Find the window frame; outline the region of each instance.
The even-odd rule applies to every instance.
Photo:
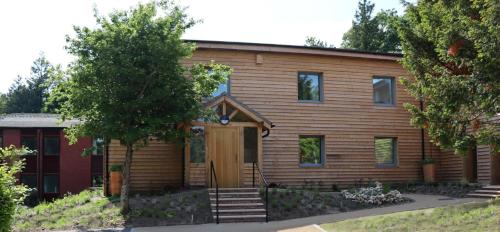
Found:
[[[300,71],[299,71],[298,70],[296,82],[297,84],[297,99],[299,103],[322,103],[324,99],[323,94],[323,73],[321,72]],[[319,100],[303,100],[299,99],[299,81],[300,75],[317,75],[318,77],[318,82]]]
[[[372,77],[372,101],[375,106],[390,107],[395,107],[396,105],[396,82],[395,84],[396,78],[393,76],[387,76],[379,75],[375,75],[373,76]],[[373,84],[373,80],[376,79],[387,79],[391,80],[390,90],[391,98],[391,102],[390,104],[384,103],[379,103],[375,102],[375,92]]]
[[[244,128],[243,126],[243,163],[246,164],[250,164],[257,163],[259,159],[259,136],[258,127],[245,126]],[[245,129],[247,129],[248,128],[252,128],[256,130],[255,132],[256,134],[255,140],[256,144],[255,155],[255,160],[251,162],[246,162],[245,157],[246,159],[245,152],[245,144],[246,146],[245,139]]]
[[[58,174],[44,174],[42,178],[43,179],[43,183],[42,187],[44,195],[45,194],[59,194],[60,192],[60,175]],[[49,176],[51,176],[56,177],[56,181],[57,187],[56,185],[57,191],[58,192],[51,192],[45,191],[45,188],[46,182],[45,178]]]
[[[375,166],[378,168],[396,168],[399,166],[398,151],[398,138],[394,136],[375,136],[374,138],[373,151],[373,156],[375,160]],[[392,141],[392,154],[393,162],[391,163],[378,163],[376,156],[376,140],[379,139],[391,139]]]
[[[326,162],[326,157],[325,140],[325,136],[323,135],[299,135],[298,142],[298,159],[299,167],[304,168],[321,168],[325,166]],[[303,138],[320,138],[320,160],[321,162],[317,164],[309,163],[301,163],[300,144],[300,139]]]

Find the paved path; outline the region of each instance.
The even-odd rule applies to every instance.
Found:
[[[302,218],[280,221],[272,221],[268,223],[235,223],[217,224],[188,225],[174,226],[152,227],[133,228],[131,232],[191,232],[195,231],[206,232],[267,232],[284,230],[288,232],[319,231],[315,224],[329,223],[349,219],[375,215],[430,208],[463,203],[485,201],[484,199],[470,198],[451,198],[446,196],[411,194],[405,194],[406,197],[412,198],[414,202],[405,204],[347,212]]]

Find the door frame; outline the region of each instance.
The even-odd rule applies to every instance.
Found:
[[[244,151],[244,127],[252,127],[257,128],[257,163],[261,171],[263,166],[262,161],[263,161],[262,142],[262,131],[263,127],[261,123],[253,122],[231,122],[227,125],[211,122],[203,122],[193,121],[190,125],[185,127],[185,131],[189,132],[192,126],[203,126],[205,135],[205,164],[192,164],[190,161],[190,144],[187,138],[184,155],[185,155],[185,170],[184,174],[185,178],[185,184],[190,186],[190,168],[195,168],[203,166],[205,167],[205,180],[203,180],[206,186],[210,186],[209,180],[210,178],[210,146],[210,136],[212,128],[223,127],[230,127],[235,128],[238,130],[237,134],[239,135],[238,142],[238,187],[244,187],[246,175],[245,174]],[[260,181],[260,177],[255,179]]]

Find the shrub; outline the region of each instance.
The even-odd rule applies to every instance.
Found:
[[[21,206],[29,190],[25,185],[16,185],[16,179],[15,175],[21,171],[24,166],[24,160],[20,157],[28,152],[25,148],[17,149],[13,146],[6,148],[0,148],[0,231],[10,231],[12,222],[17,206]]]
[[[379,182],[375,182],[375,187],[369,187],[359,188],[351,191],[345,190],[342,191],[341,194],[343,198],[356,202],[364,204],[379,205],[386,203],[396,203],[404,201],[404,199],[399,191],[395,190],[390,191],[384,194],[384,190],[382,184]]]
[[[110,167],[110,171],[113,172],[121,172],[122,170],[122,165],[118,164],[112,164]]]

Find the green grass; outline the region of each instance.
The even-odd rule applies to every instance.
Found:
[[[101,228],[118,227],[122,227],[125,221],[117,204],[111,199],[102,196],[102,191],[90,191],[86,190],[77,195],[71,195],[53,202],[47,203],[42,203],[33,208],[21,208],[16,214],[14,218],[14,231],[52,230]]]
[[[397,213],[378,216],[374,216],[321,225],[321,227],[328,231],[421,231],[500,231],[500,198],[495,201],[491,201],[480,203],[471,203],[454,206]]]

